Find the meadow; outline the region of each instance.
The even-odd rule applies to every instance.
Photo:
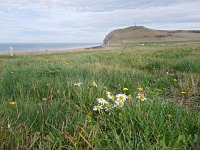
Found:
[[[0,149],[106,149],[131,149],[196,149],[200,148],[200,42],[174,42],[152,43],[153,42],[142,45],[135,43],[130,43],[118,48],[114,48],[106,50],[96,50],[88,52],[83,52],[55,54],[14,56],[14,57],[0,55]],[[110,92],[114,95],[119,94],[128,93],[129,97],[124,103],[122,107],[114,107],[108,110],[103,109],[94,111],[94,107],[97,103],[96,98],[102,98],[107,99],[107,92]],[[138,87],[144,93],[146,100],[137,99]]]

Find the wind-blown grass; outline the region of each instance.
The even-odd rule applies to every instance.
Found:
[[[12,58],[3,56],[0,56],[0,139],[1,149],[68,149],[177,149],[197,149],[200,145],[200,113],[199,109],[200,99],[200,79],[199,70],[200,46],[194,44],[190,47],[185,45],[177,47],[172,45],[164,47],[152,46],[143,47],[135,46],[131,46],[117,50],[105,51],[58,54],[31,56],[16,56]],[[124,107],[120,109],[114,109],[107,111],[94,112],[93,107],[98,97],[106,97],[106,90],[115,93],[120,93],[124,87],[128,88],[133,98],[131,101],[126,102]],[[136,99],[138,86],[144,88],[147,100],[143,102]],[[97,84],[97,88],[91,87],[90,84],[94,80]],[[79,86],[73,85],[80,82],[83,83]],[[10,104],[8,103],[16,100],[16,104]]]
[[[200,73],[200,59],[195,59],[197,60],[193,59],[191,60],[183,60],[174,66],[174,69],[184,72],[189,72]]]

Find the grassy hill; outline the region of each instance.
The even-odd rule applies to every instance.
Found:
[[[3,149],[128,149],[198,149],[200,146],[200,108],[200,42],[185,42],[179,43],[175,42],[153,43],[149,42],[142,46],[134,43],[126,45],[122,48],[103,51],[81,52],[60,54],[38,55],[7,57],[9,56],[0,56],[0,148]],[[107,98],[107,92],[113,93],[113,95],[126,93],[129,97],[122,105],[112,106],[113,101]],[[106,110],[105,107],[99,111],[93,111],[94,107],[97,103],[96,98],[103,98],[107,100],[113,108]],[[146,98],[145,102],[137,98],[138,92],[142,92]],[[165,47],[161,45],[165,43]]]
[[[165,30],[157,30],[151,29],[141,26],[133,26],[122,29],[118,29],[113,31],[108,34],[104,40],[104,46],[118,46],[126,43],[133,42],[151,42],[174,41],[198,41],[200,38],[200,30],[173,30],[169,31]]]

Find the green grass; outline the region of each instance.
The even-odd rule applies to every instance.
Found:
[[[199,73],[200,63],[200,45],[192,43],[183,43],[179,46],[175,43],[161,43],[167,46],[157,46],[153,43],[147,43],[147,46],[129,45],[123,48],[115,50],[59,54],[55,54],[31,56],[16,56],[12,58],[7,56],[0,56],[0,149],[90,149],[198,149],[200,146],[200,113],[199,109],[200,103],[200,77]],[[96,98],[101,97],[106,97],[106,90],[115,93],[121,93],[124,87],[128,87],[134,100],[127,101],[122,109],[115,109],[108,111],[94,112],[93,107],[96,103]],[[136,99],[137,91],[138,86],[144,88],[147,100],[143,102]],[[93,81],[97,82],[98,88],[93,88],[88,85]],[[9,101],[16,101],[16,105],[10,105]],[[79,87],[73,85],[79,82],[83,84]],[[181,92],[187,92],[182,95]],[[91,117],[91,121],[87,120]]]
[[[197,60],[193,59],[191,60],[183,60],[174,66],[174,69],[184,72],[189,72],[200,73],[200,59],[195,59]]]

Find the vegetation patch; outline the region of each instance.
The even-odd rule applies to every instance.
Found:
[[[180,62],[176,64],[175,64],[173,68],[176,70],[183,72],[187,72],[200,73],[200,59],[189,60],[185,59]]]
[[[153,61],[155,62],[151,62],[144,66],[143,69],[145,69],[149,71],[159,70],[164,69],[164,67],[163,63],[158,61]]]
[[[200,87],[199,61],[200,49],[199,44],[191,44],[192,48],[186,48],[183,43],[179,48],[176,44],[168,46],[167,43],[163,42],[167,46],[159,46],[154,43],[150,46],[129,45],[124,48],[107,51],[100,51],[73,53],[30,56],[0,57],[0,148],[3,149],[198,149],[200,146],[200,97],[199,93]]]

